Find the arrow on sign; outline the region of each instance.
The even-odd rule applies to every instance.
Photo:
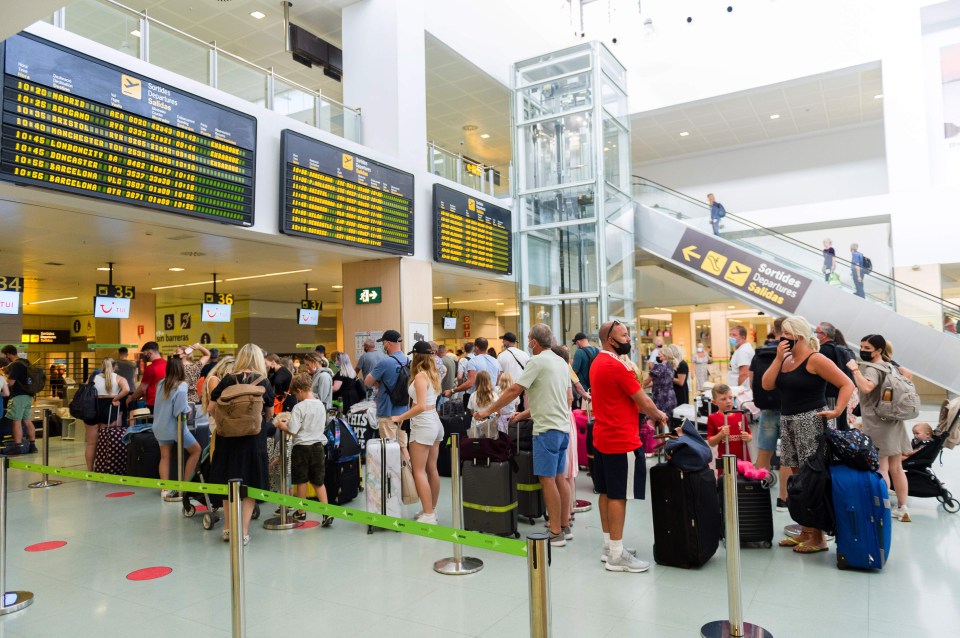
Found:
[[[369,297],[372,301],[378,297],[378,294],[376,290],[370,290],[369,293]]]
[[[693,258],[700,259],[701,255],[695,252],[697,247],[693,244],[682,249],[682,253],[685,260],[689,262]]]

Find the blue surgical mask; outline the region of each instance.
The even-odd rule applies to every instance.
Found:
[[[729,336],[728,341],[731,347],[736,347],[737,343],[736,339],[734,337],[730,337]]]

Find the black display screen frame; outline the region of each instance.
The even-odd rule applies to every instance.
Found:
[[[513,243],[512,210],[439,183],[435,183],[433,187],[433,261],[491,273],[508,276],[513,274]],[[496,219],[503,224],[502,228],[506,231],[507,244],[506,251],[507,266],[506,270],[470,263],[466,261],[443,256],[443,215],[451,215],[478,220],[481,216]],[[470,200],[474,200],[474,208],[482,207],[482,216],[469,209]],[[441,202],[446,202],[446,207],[441,206]]]

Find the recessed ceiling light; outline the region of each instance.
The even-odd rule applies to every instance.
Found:
[[[881,99],[884,97],[883,94],[876,94],[878,95],[874,95],[874,99]]]
[[[608,152],[609,150],[609,148],[608,147],[604,147],[603,150],[604,152]]]
[[[780,118],[780,115],[778,114],[772,114],[769,116],[771,120],[775,120]]]
[[[316,291],[319,289],[315,287],[309,287],[308,289],[307,287],[307,291]]]
[[[684,137],[689,136],[689,132],[685,131],[681,131],[679,135],[682,137]]]
[[[434,296],[434,299],[443,299],[443,297],[441,296]]]
[[[130,34],[136,37],[140,37],[141,36],[141,32],[138,30],[136,29],[132,31],[131,30]]]
[[[259,20],[264,18],[265,14],[259,11],[254,11],[249,14],[249,15],[254,18]]]
[[[171,267],[167,269],[172,272],[183,272],[184,270],[184,268],[176,267]]]
[[[112,270],[108,267],[99,267],[98,266],[97,271],[109,271]]]
[[[475,131],[479,128],[477,125],[472,124],[462,125],[462,130],[470,132]]]
[[[497,306],[501,306],[505,305],[504,302],[497,302],[496,304]]]
[[[341,285],[331,285],[332,289],[336,289],[338,290],[343,288],[343,286]]]
[[[728,309],[735,309],[735,306],[734,305],[730,305],[729,304]]]
[[[482,134],[479,136],[483,139],[489,139],[490,137],[490,135],[485,133],[483,134]]]

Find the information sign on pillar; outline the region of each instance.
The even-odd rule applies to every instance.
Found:
[[[471,315],[464,315],[462,319],[463,331],[463,338],[471,338]]]

